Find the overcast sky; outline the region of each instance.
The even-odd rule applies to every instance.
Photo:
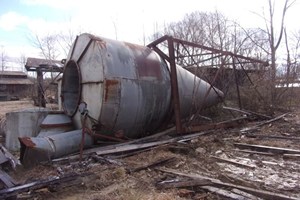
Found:
[[[254,13],[263,14],[263,10],[267,8],[266,4],[268,0],[150,0],[109,0],[105,1],[99,0],[0,0],[0,45],[4,47],[6,54],[13,57],[19,57],[22,53],[29,57],[38,57],[38,51],[32,45],[29,39],[31,35],[37,34],[42,35],[46,33],[59,32],[69,30],[84,32],[89,32],[96,35],[119,40],[140,44],[143,44],[143,33],[148,36],[154,33],[156,27],[161,27],[165,24],[176,21],[181,20],[186,13],[190,13],[194,11],[213,11],[218,10],[230,19],[238,21],[242,26],[249,27],[254,27],[263,26],[265,22]],[[297,0],[293,7],[289,10],[287,17],[287,26],[294,30],[300,30],[300,9],[299,0]],[[276,13],[281,14],[281,10],[284,0],[276,0]]]

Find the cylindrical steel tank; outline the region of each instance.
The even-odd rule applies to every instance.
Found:
[[[158,129],[167,119],[168,113],[171,112],[171,87],[169,67],[165,61],[152,50],[146,47],[99,37],[89,34],[83,34],[78,36],[73,45],[68,56],[66,63],[62,81],[62,102],[65,113],[73,118],[76,128],[81,128],[80,113],[77,106],[82,102],[86,103],[89,116],[93,119],[93,123],[98,123],[97,127],[105,133],[110,134],[116,131],[122,131],[125,137],[132,138],[142,137],[146,133],[151,133]],[[222,92],[216,89],[211,89],[207,98],[204,102],[204,97],[209,87],[209,84],[196,77],[191,73],[179,66],[178,65],[177,70],[181,112],[181,117],[184,118],[188,116],[201,104],[205,106],[213,104],[220,100],[219,96],[223,96]],[[93,126],[90,122],[88,125]]]

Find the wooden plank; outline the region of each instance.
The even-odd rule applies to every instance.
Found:
[[[259,123],[257,126],[261,126],[271,123],[280,119],[286,116],[288,114],[286,113],[281,115],[280,115],[272,119],[268,120],[264,122]]]
[[[298,140],[296,141],[300,140],[300,137],[296,137],[282,136],[270,135],[254,134],[245,134],[246,137],[255,138],[259,138],[264,139],[262,138],[271,139],[276,139],[291,140]]]
[[[160,145],[162,145],[176,142],[181,141],[188,141],[198,137],[212,132],[213,131],[205,131],[207,132],[203,132],[186,135],[181,136],[173,138],[160,141],[151,142],[139,144],[132,144],[124,145],[113,148],[107,149],[107,147],[106,147],[103,149],[102,147],[96,148],[93,151],[98,155],[105,155],[115,153],[125,152],[128,151],[137,150],[154,147]]]
[[[91,157],[94,161],[104,164],[111,164],[119,166],[123,166],[123,163],[117,160],[111,159],[112,158],[107,158],[100,156],[96,155],[92,155]]]
[[[217,179],[212,178],[201,175],[200,174],[190,173],[189,174],[176,171],[177,170],[169,169],[160,169],[160,171],[177,175],[191,178],[203,180],[210,180],[214,186],[227,187],[234,188],[253,194],[259,197],[267,199],[282,200],[298,200],[298,198],[291,196],[289,196],[272,192],[252,188],[238,185],[236,185],[229,183],[225,183]]]
[[[231,190],[233,192],[239,195],[241,195],[245,197],[247,197],[247,199],[250,199],[255,200],[253,199],[258,200],[262,200],[262,199],[255,196],[251,194],[245,192],[235,188]]]
[[[122,154],[118,155],[110,155],[107,157],[114,159],[124,158],[132,156],[138,154],[152,150],[158,147],[157,145],[157,147],[153,147],[150,149],[146,149],[138,150],[131,152],[123,152]]]
[[[0,177],[1,183],[2,181],[5,185],[7,189],[8,188],[12,187],[16,185],[16,181],[13,179],[5,172],[0,169]]]
[[[223,106],[223,109],[234,111],[242,113],[248,115],[253,115],[259,117],[257,118],[266,119],[271,119],[272,117],[270,116],[255,112],[246,110],[243,109],[243,110],[235,108]]]
[[[192,134],[181,136],[169,139],[158,141],[151,142],[138,144],[129,144],[116,146],[108,147],[110,146],[104,147],[100,147],[92,149],[87,151],[87,153],[94,152],[98,155],[103,155],[107,154],[124,152],[134,150],[138,150],[155,146],[162,145],[179,141],[184,141],[191,140],[197,137],[210,133],[211,131],[207,132],[203,132]],[[86,154],[86,152],[83,153]]]
[[[220,161],[229,163],[235,165],[242,167],[251,168],[249,169],[254,169],[257,167],[253,165],[249,165],[237,162],[237,161],[230,159],[226,159],[214,156],[209,156],[212,158],[216,159]]]
[[[73,181],[80,175],[76,174],[68,174],[68,175],[61,177],[51,177],[47,179],[37,181],[29,183],[22,185],[11,187],[6,189],[0,190],[0,199],[6,199],[6,198],[15,196],[23,192],[27,192],[33,190],[35,190],[48,187],[57,184],[59,184],[71,181]],[[85,174],[80,174],[83,175]]]
[[[209,124],[195,125],[191,125],[186,128],[185,129],[186,132],[196,132],[208,130],[222,129],[229,128],[237,127],[242,125],[244,120],[248,118],[249,117],[239,117],[241,118],[237,118],[221,122]]]
[[[212,130],[208,131],[205,131],[197,133],[192,134],[188,134],[168,139],[157,141],[145,143],[138,143],[136,144],[131,141],[130,142],[113,145],[98,147],[90,149],[84,150],[83,152],[83,156],[86,156],[94,154],[99,155],[105,155],[124,152],[140,150],[155,147],[161,145],[163,145],[176,142],[188,141],[193,139],[213,132]],[[69,156],[62,158],[57,159],[53,159],[52,162],[63,162],[73,160],[75,160],[79,158],[78,154],[70,156]]]
[[[295,158],[300,158],[300,154],[283,154],[283,157],[286,158],[292,158],[297,159]]]
[[[161,159],[152,163],[148,164],[144,166],[139,167],[132,170],[129,171],[131,172],[136,172],[150,168],[156,167],[160,165],[162,165],[168,163],[172,161],[174,161],[175,157],[170,157],[172,158]]]
[[[200,187],[211,192],[222,196],[227,197],[234,200],[247,200],[249,199],[245,197],[231,192],[227,190],[218,188],[217,187],[207,186],[202,186]]]
[[[208,180],[203,180],[197,179],[199,180],[191,179],[189,180],[171,180],[159,182],[156,185],[157,188],[160,189],[165,189],[180,188],[191,187],[200,186],[204,186],[212,184],[212,182]]]
[[[282,115],[281,115],[269,120],[259,123],[251,127],[249,127],[241,129],[241,133],[242,132],[252,131],[255,130],[264,125],[271,123],[280,119],[284,117],[287,113]]]
[[[132,140],[127,142],[115,144],[114,145],[110,145],[102,147],[97,147],[90,149],[85,150],[83,153],[83,154],[87,154],[92,153],[98,150],[96,149],[98,148],[102,150],[106,150],[120,147],[121,146],[125,146],[131,144],[136,144],[149,142],[154,140],[162,136],[170,134],[174,132],[175,132],[176,128],[174,127],[172,127],[168,129],[160,132],[153,135],[152,135],[138,139]]]
[[[259,162],[263,164],[272,165],[279,165],[279,163],[275,162],[260,160],[259,158]],[[242,157],[237,157],[235,158],[243,160],[252,162],[255,160],[251,159]]]
[[[108,149],[105,147],[103,150],[101,147],[97,148],[94,150],[97,156],[98,155],[104,155],[116,153],[124,152],[128,151],[137,150],[154,147],[160,145],[168,144],[169,143],[176,142],[176,140],[174,139],[168,139],[168,140],[152,142],[140,144],[131,144],[119,146],[114,148]]]
[[[266,152],[254,151],[250,150],[246,150],[234,149],[234,151],[239,152],[251,154],[257,154],[261,155],[272,156],[277,155],[272,153]]]
[[[242,143],[234,143],[235,146],[241,149],[250,149],[258,151],[267,152],[269,152],[279,154],[300,154],[300,150],[285,148],[276,147],[270,146],[258,145]]]

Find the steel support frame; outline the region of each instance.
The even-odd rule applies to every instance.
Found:
[[[182,122],[181,124],[180,107],[180,103],[178,87],[177,73],[175,60],[174,41],[172,37],[168,37],[167,41],[168,43],[168,50],[170,61],[169,60],[170,66],[171,84],[171,91],[173,99],[173,105],[175,116],[176,125],[176,129],[177,133],[182,133],[183,131]]]
[[[181,56],[175,56],[174,44],[177,44],[177,49],[181,44],[184,48],[184,45],[193,47],[208,51],[210,55],[217,54],[215,57],[227,56],[232,58],[233,62],[232,63],[235,75],[235,78],[239,101],[239,106],[242,107],[241,103],[238,84],[237,81],[236,68],[236,64],[235,59],[237,59],[240,65],[244,63],[239,59],[245,60],[250,63],[258,63],[264,66],[269,66],[268,62],[232,53],[232,52],[220,50],[191,42],[175,38],[168,35],[165,35],[146,46],[152,49],[163,58],[169,62],[170,66],[171,85],[172,97],[172,106],[175,114],[176,130],[177,134],[181,134],[189,130],[183,128],[180,115],[180,101],[179,97],[178,84],[176,67],[176,63],[175,59]],[[167,42],[168,56],[159,48],[156,46],[164,42]],[[215,81],[219,73],[220,68],[214,78],[214,82]],[[188,51],[188,56],[185,57],[192,57],[196,55],[190,55]],[[245,71],[245,70],[242,65],[242,70]],[[200,63],[196,63],[197,65]],[[247,76],[249,79],[248,75]],[[214,83],[209,83],[212,84]]]
[[[148,45],[146,45],[150,48],[151,48],[163,58],[169,62],[170,66],[171,87],[172,99],[172,105],[175,116],[176,130],[177,134],[180,134],[184,132],[182,124],[180,114],[181,116],[180,107],[180,103],[178,87],[177,72],[176,68],[175,55],[174,42],[174,38],[170,36],[166,35]],[[168,56],[162,51],[157,47],[157,45],[166,41],[167,41],[168,47],[168,52],[169,56]]]

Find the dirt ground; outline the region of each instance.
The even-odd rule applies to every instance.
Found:
[[[197,186],[165,189],[157,183],[164,181],[180,179],[178,175],[163,172],[164,169],[170,169],[189,174],[197,174],[216,179],[228,183],[276,193],[300,199],[300,157],[289,157],[282,154],[263,155],[249,152],[242,152],[234,143],[243,143],[286,148],[300,150],[300,108],[296,108],[280,119],[262,126],[247,134],[241,130],[246,127],[250,127],[260,122],[249,122],[240,127],[228,129],[219,129],[189,141],[172,143],[163,145],[124,157],[117,155],[111,155],[103,157],[114,162],[96,161],[90,157],[85,158],[82,162],[55,163],[37,166],[31,169],[25,169],[21,168],[16,171],[8,173],[19,183],[23,184],[53,176],[74,172],[83,175],[71,183],[54,188],[46,188],[19,194],[17,199],[51,199],[78,200],[84,199],[95,200],[99,199],[104,200],[130,200],[147,199],[151,200],[196,199],[233,199],[221,195],[217,192],[210,191],[204,187]],[[170,157],[169,162],[153,167],[135,171],[133,170]],[[13,105],[7,104],[1,107],[0,117],[11,108],[15,109],[14,102],[9,102]],[[284,138],[249,137],[249,134],[273,136],[280,136]],[[234,160],[242,165],[237,165],[222,161],[215,157]],[[18,102],[22,108],[30,105],[23,102]],[[255,197],[251,198],[244,199],[260,199]],[[231,191],[232,189],[224,188]]]

